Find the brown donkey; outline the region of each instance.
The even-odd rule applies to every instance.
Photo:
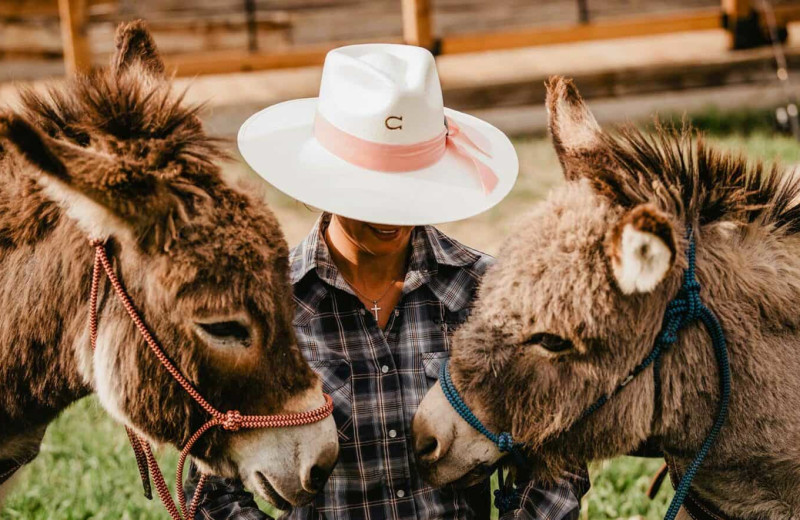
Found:
[[[88,238],[104,239],[116,273],[146,323],[176,367],[218,411],[238,410],[243,414],[297,413],[319,407],[324,402],[320,383],[296,347],[292,326],[293,309],[287,246],[273,213],[261,202],[224,184],[216,161],[225,156],[203,130],[194,109],[175,96],[149,33],[140,21],[119,28],[111,69],[75,80],[43,96],[26,91],[20,115],[0,115],[0,385],[0,471],[35,456],[47,426],[66,406],[93,392],[113,417],[152,441],[182,446],[209,417],[161,366],[105,280],[100,284],[98,350],[91,352],[88,321],[90,285],[94,252]],[[339,453],[335,427],[331,417],[318,423],[292,428],[227,431],[215,427],[202,436],[191,452],[203,472],[242,477],[247,486],[279,506],[306,502],[322,486]]]
[[[693,493],[726,515],[747,519],[800,518],[800,207],[800,182],[788,174],[710,149],[689,130],[660,129],[652,136],[628,128],[615,135],[604,134],[569,80],[553,77],[547,86],[551,136],[568,182],[523,219],[502,248],[497,265],[487,273],[471,318],[454,336],[451,366],[452,380],[471,410],[494,432],[508,431],[530,451],[536,476],[548,478],[579,462],[628,454],[647,441],[660,447],[680,474],[697,451],[716,417],[720,395],[719,375],[709,335],[699,322],[688,326],[662,358],[659,392],[651,366],[594,414],[580,420],[585,409],[619,385],[653,348],[668,302],[677,295],[687,263],[687,229],[692,228],[697,249],[696,264],[702,302],[718,316],[727,337],[732,376],[732,394],[728,419],[693,483]],[[418,458],[431,483],[439,485],[459,479],[470,480],[500,459],[498,448],[456,415],[437,384],[421,403],[413,427]]]

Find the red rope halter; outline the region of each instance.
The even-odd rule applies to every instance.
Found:
[[[333,410],[333,403],[330,395],[324,394],[325,404],[319,408],[299,413],[268,415],[243,415],[235,410],[220,412],[207,401],[180,372],[169,359],[147,328],[113,270],[102,241],[90,240],[95,251],[90,297],[90,337],[92,349],[96,349],[97,333],[97,303],[101,271],[104,270],[116,294],[152,352],[177,383],[212,417],[192,435],[180,453],[176,474],[176,487],[180,508],[180,513],[176,506],[148,442],[126,425],[126,430],[133,449],[147,498],[153,498],[149,480],[151,473],[160,498],[173,520],[182,520],[181,513],[185,519],[193,519],[207,475],[201,475],[192,501],[187,511],[185,496],[182,490],[182,478],[185,461],[193,445],[206,431],[215,426],[220,426],[227,431],[236,431],[240,429],[273,428],[307,425],[320,421],[330,416]]]

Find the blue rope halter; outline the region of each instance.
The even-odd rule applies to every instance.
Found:
[[[451,405],[464,420],[471,426],[492,441],[502,453],[510,453],[518,462],[524,462],[524,458],[518,449],[519,445],[515,444],[511,432],[493,433],[476,417],[463,400],[453,384],[450,374],[448,361],[446,360],[441,364],[439,381],[444,394]],[[498,467],[497,471],[498,475],[499,489],[494,492],[495,500],[494,504],[501,514],[519,507],[520,496],[518,491],[515,487],[509,492],[506,488],[503,477],[503,467]]]
[[[441,366],[439,379],[442,389],[450,404],[468,424],[492,441],[498,448],[502,452],[511,452],[517,449],[513,441],[513,438],[510,432],[503,432],[498,435],[487,429],[483,424],[472,412],[460,396],[453,383],[450,375],[448,362],[446,360]]]
[[[593,414],[617,394],[650,365],[654,365],[654,376],[656,384],[655,395],[660,395],[659,373],[662,354],[677,341],[679,332],[697,320],[704,324],[710,336],[719,370],[720,396],[718,411],[714,424],[680,481],[665,516],[665,520],[674,520],[687,496],[691,483],[718,436],[728,414],[731,382],[730,367],[725,336],[717,317],[700,299],[700,285],[696,278],[695,266],[696,262],[695,242],[690,228],[688,232],[689,246],[687,254],[688,262],[682,286],[675,298],[667,304],[661,330],[656,339],[654,347],[645,359],[631,371],[611,393],[602,396],[584,411],[578,422]],[[517,458],[521,457],[519,450],[520,445],[514,443],[510,433],[504,432],[497,435],[488,430],[461,399],[452,382],[446,361],[440,370],[440,382],[444,393],[451,405],[465,421],[496,444],[501,452],[511,452]]]
[[[672,500],[665,516],[665,520],[674,520],[687,496],[692,481],[717,438],[719,433],[727,418],[730,398],[731,376],[726,340],[721,325],[713,312],[703,304],[700,298],[700,285],[696,278],[696,247],[691,228],[688,230],[689,246],[687,254],[688,265],[684,273],[683,284],[678,294],[667,306],[661,330],[650,353],[623,381],[610,395],[604,395],[584,412],[581,419],[594,413],[652,363],[654,366],[654,376],[656,383],[656,395],[660,394],[659,372],[662,354],[677,341],[679,332],[697,320],[702,322],[710,335],[719,371],[720,400],[715,422],[694,458],[687,468],[678,485]]]

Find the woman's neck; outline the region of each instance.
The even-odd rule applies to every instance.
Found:
[[[347,281],[357,286],[358,289],[369,294],[374,294],[384,289],[393,281],[403,281],[405,275],[410,248],[410,239],[406,246],[388,254],[377,255],[366,250],[355,240],[351,237],[334,215],[325,231],[325,239],[334,262]]]

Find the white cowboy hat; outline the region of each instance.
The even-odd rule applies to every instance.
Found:
[[[443,107],[442,94],[433,56],[427,50],[412,46],[384,44],[366,44],[338,48],[328,53],[324,64],[319,97],[294,100],[274,105],[251,116],[238,131],[238,147],[245,160],[263,178],[288,195],[306,204],[343,216],[371,223],[395,225],[424,225],[464,219],[489,209],[505,197],[514,185],[518,171],[518,160],[512,143],[500,130],[477,118]]]

